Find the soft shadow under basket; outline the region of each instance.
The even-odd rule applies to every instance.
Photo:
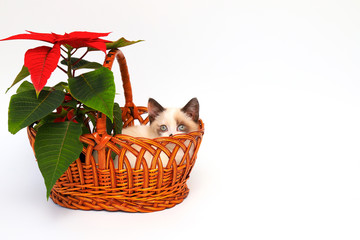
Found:
[[[57,204],[71,209],[121,211],[132,212],[152,212],[170,208],[182,202],[187,196],[189,192],[186,182],[194,165],[204,132],[204,123],[199,121],[199,131],[168,137],[154,139],[136,138],[121,134],[114,136],[108,135],[106,129],[106,116],[100,113],[96,113],[97,122],[94,133],[82,135],[79,140],[85,144],[82,151],[83,159],[78,158],[57,181],[52,190],[50,197]],[[125,105],[122,109],[122,116],[124,127],[131,126],[135,123],[148,124],[147,108],[135,106],[132,99],[132,91],[125,57],[120,50],[111,50],[105,58],[104,66],[111,69],[115,56],[119,62],[125,97]],[[31,146],[34,148],[36,132],[33,127],[29,126],[27,131]],[[135,167],[131,165],[127,156],[128,151],[136,157]],[[165,154],[169,159],[167,165],[163,166],[160,156]],[[180,150],[183,155],[180,162],[175,162],[175,157]],[[153,159],[149,167],[144,157],[145,154]],[[114,164],[113,159],[117,159],[119,164]],[[97,156],[98,161],[93,157]],[[167,147],[170,143],[171,148]]]

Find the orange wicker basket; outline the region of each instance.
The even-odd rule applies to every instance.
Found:
[[[189,192],[186,182],[194,165],[204,132],[204,123],[199,120],[200,130],[195,132],[156,139],[136,138],[121,134],[114,136],[108,135],[106,129],[106,116],[100,113],[96,113],[97,123],[93,133],[82,135],[79,140],[85,144],[82,153],[82,159],[78,158],[57,181],[52,190],[50,197],[57,204],[71,209],[137,212],[149,212],[158,211],[173,207],[183,201],[187,196]],[[122,109],[122,117],[125,127],[139,123],[144,124],[148,123],[147,107],[138,107],[133,103],[131,86],[125,57],[120,50],[111,50],[106,57],[104,66],[111,69],[115,56],[119,62],[125,97],[125,105]],[[31,146],[34,148],[36,132],[33,127],[29,126],[27,131]],[[136,163],[132,167],[127,156],[128,152],[136,156]],[[170,159],[165,167],[160,159],[160,154],[165,154]],[[175,157],[178,151],[184,152],[180,162],[175,161]],[[150,167],[144,158],[145,154],[150,155],[152,159]],[[116,158],[118,164],[114,164]],[[167,147],[171,143],[171,148]]]

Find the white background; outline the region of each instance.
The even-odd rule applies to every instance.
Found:
[[[40,239],[177,239],[337,239],[360,239],[360,151],[360,2],[356,0],[248,1],[238,0],[126,1],[113,0],[103,1],[86,0],[40,1],[2,0],[0,4],[1,38],[31,30],[39,32],[54,32],[60,34],[77,30],[112,32],[107,39],[112,40],[124,37],[130,40],[144,39],[145,41],[122,49],[127,58],[132,81],[135,104],[143,107],[152,96],[165,106],[183,106],[191,97],[198,97],[206,130],[196,165],[189,180],[190,194],[183,203],[169,210],[147,214],[139,214],[68,210],[46,201],[45,187],[24,130],[13,136],[7,130],[7,110],[10,97],[16,90],[3,94],[23,65],[23,56],[27,49],[47,44],[31,40],[0,42],[0,115],[1,146],[0,203],[0,239],[24,239],[32,235]],[[49,84],[66,80],[60,71],[56,70]],[[117,66],[114,68],[118,82],[117,91],[122,93]],[[104,58],[103,53],[91,56],[100,61]],[[121,93],[116,100],[123,102]]]

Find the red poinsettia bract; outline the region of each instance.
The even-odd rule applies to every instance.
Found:
[[[106,52],[106,43],[111,41],[105,40],[100,38],[108,35],[110,33],[81,32],[77,31],[61,35],[53,33],[39,33],[28,31],[28,34],[19,34],[0,40],[0,41],[22,39],[38,40],[48,42],[54,44],[53,47],[43,46],[28,50],[25,55],[24,65],[27,67],[31,76],[31,80],[37,92],[40,92],[46,84],[52,73],[56,68],[61,55],[61,50],[60,46],[67,44],[74,48],[89,47],[97,49]]]

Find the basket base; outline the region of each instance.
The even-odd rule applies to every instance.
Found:
[[[186,189],[179,194],[179,196],[169,198],[165,198],[161,200],[154,200],[138,201],[122,199],[117,199],[115,195],[113,198],[103,198],[99,196],[68,195],[62,194],[53,189],[51,192],[50,197],[53,201],[55,203],[63,207],[76,210],[100,210],[113,211],[136,212],[144,212],[142,213],[160,211],[171,208],[180,203],[188,196],[189,190],[186,185]]]

